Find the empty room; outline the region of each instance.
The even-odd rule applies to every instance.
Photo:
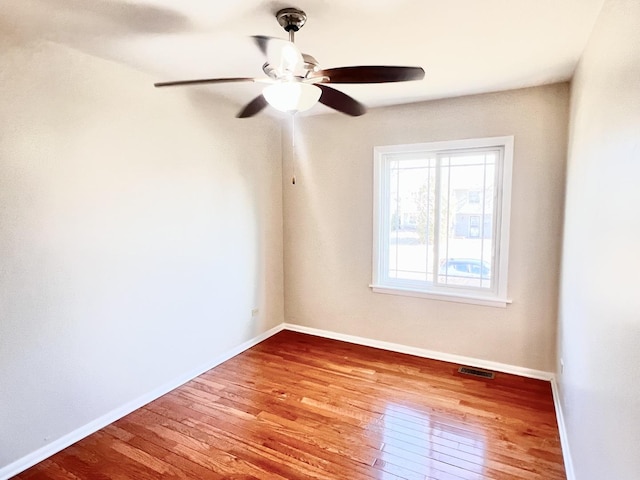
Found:
[[[640,0],[327,0],[219,2],[208,0],[2,0],[0,8],[0,479],[134,479],[633,480],[640,478],[640,253]]]

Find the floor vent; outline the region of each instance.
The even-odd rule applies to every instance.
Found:
[[[493,372],[489,371],[472,368],[466,367],[460,367],[458,371],[460,373],[477,377],[490,379],[494,379],[495,375]]]

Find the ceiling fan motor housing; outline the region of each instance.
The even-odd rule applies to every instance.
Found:
[[[279,10],[276,15],[279,24],[283,27],[286,32],[297,32],[305,24],[307,17],[304,11],[294,8],[287,8]]]

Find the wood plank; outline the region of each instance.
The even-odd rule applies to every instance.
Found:
[[[292,332],[283,331],[15,477],[22,480],[53,479],[118,479],[133,478],[271,480],[295,479],[474,480],[566,480],[549,382],[498,373],[494,380],[470,378],[457,373],[457,365]]]

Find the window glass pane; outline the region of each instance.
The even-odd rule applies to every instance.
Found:
[[[390,219],[389,226],[389,240],[388,277],[392,279],[418,281],[432,281],[433,273],[433,200],[435,181],[435,158],[390,161],[389,210]]]
[[[497,152],[492,151],[441,156],[440,195],[440,226],[438,252],[438,283],[447,286],[469,288],[491,288],[491,273],[493,261],[493,210],[495,165]]]

